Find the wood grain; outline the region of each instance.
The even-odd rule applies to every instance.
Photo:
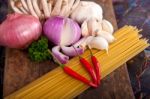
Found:
[[[41,63],[35,63],[30,61],[28,57],[26,52],[18,50],[6,48],[5,70],[4,77],[4,86],[3,90],[4,92],[4,96],[6,96],[10,94],[28,84],[56,67],[58,67],[54,64],[49,62],[49,61]],[[127,68],[126,70],[126,65],[123,65],[123,66],[112,73],[109,76],[102,80],[102,82],[98,89],[89,89],[87,90],[79,96],[75,98],[77,99],[123,99],[134,99],[133,93],[131,88],[130,81],[128,75]],[[115,28],[116,31],[117,27],[117,26],[115,17],[111,0],[90,0],[96,2],[102,6],[104,11],[104,18],[108,20],[112,23]]]

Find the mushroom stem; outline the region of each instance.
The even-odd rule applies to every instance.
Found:
[[[48,7],[50,15],[51,15],[52,9],[54,2],[53,0],[49,0],[48,3]]]
[[[80,0],[76,0],[71,9],[70,14],[72,12],[76,9],[80,2]]]
[[[68,5],[67,18],[69,16],[70,12],[71,9],[75,1],[76,0],[69,0]]]
[[[26,1],[27,0],[21,0],[21,2],[26,11],[30,12],[29,11],[28,7]]]
[[[24,7],[23,9],[23,6],[21,2],[20,1],[16,1],[18,2],[15,2],[15,6],[20,9],[23,13],[28,14],[28,13],[25,9]]]
[[[50,13],[48,5],[47,0],[41,0],[41,2],[43,9],[45,17],[46,18],[50,17]]]
[[[20,7],[20,9],[23,13],[28,14],[28,12],[22,7]]]
[[[33,5],[33,9],[34,8],[37,15],[39,15],[37,16],[41,18],[42,16],[41,10],[40,9],[38,5],[38,1],[36,0],[32,0]]]
[[[22,14],[24,13],[20,11],[15,5],[15,4],[14,0],[10,0],[10,4],[13,10],[13,11],[18,13]]]
[[[69,9],[68,4],[68,0],[63,0],[62,5],[62,10],[60,12],[60,16],[66,16],[67,12]]]
[[[32,4],[32,0],[27,0],[27,3],[30,13],[34,16],[38,18],[38,17],[33,8]]]
[[[69,0],[68,5],[69,9],[70,7],[70,10],[73,5],[75,1],[76,0]]]
[[[43,13],[43,9],[41,1],[42,0],[38,1],[39,8]]]
[[[61,11],[61,7],[62,3],[63,0],[57,0],[53,10],[51,14],[53,16],[59,15],[60,11]]]

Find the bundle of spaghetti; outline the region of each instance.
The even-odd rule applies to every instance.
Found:
[[[74,79],[63,72],[62,68],[59,67],[51,71],[42,77],[33,82],[21,89],[15,92],[6,98],[11,99],[21,99],[19,98],[26,99],[30,99],[32,96],[32,99],[40,99],[38,98],[47,99],[49,98],[54,99],[60,98],[65,99],[70,99],[75,97],[85,91],[85,90],[90,87],[86,85],[79,81],[75,79]],[[147,47],[149,46],[146,39],[142,38],[143,37],[139,34],[140,30],[139,31],[136,27],[130,26],[124,26],[124,27],[115,32],[114,37],[115,35],[116,41],[110,45],[108,55],[105,51],[93,50],[92,51],[94,55],[95,55],[101,64],[101,72],[102,78],[103,78],[119,67],[133,57],[142,51]],[[90,77],[80,63],[78,57],[76,57],[72,59],[65,65],[68,66],[82,75],[90,79]],[[89,51],[85,51],[85,53],[81,56],[83,57],[90,61],[90,53]]]

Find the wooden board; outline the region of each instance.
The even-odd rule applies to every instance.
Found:
[[[49,62],[49,61],[42,63],[35,63],[30,61],[25,51],[16,50],[14,49],[10,49],[6,48],[5,70],[4,79],[4,89],[3,87],[4,92],[4,96],[6,96],[10,94],[28,84],[36,79],[40,77],[51,70],[57,67],[57,66],[52,63]],[[78,99],[99,99],[97,98],[104,99],[122,99],[120,98],[127,99],[134,99],[133,93],[131,88],[130,81],[128,75],[127,68],[126,70],[126,65],[123,65],[123,66],[112,73],[109,76],[102,80],[102,83],[99,88],[95,89],[89,89],[77,97],[75,98]],[[116,31],[117,27],[117,26],[115,17],[111,0],[93,0],[102,6],[104,11],[104,18],[108,20],[112,23],[115,28]]]

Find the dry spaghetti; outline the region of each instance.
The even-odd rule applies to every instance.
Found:
[[[64,73],[62,69],[58,67],[30,84],[19,90],[7,97],[5,98],[8,99],[20,99],[20,98],[24,99],[28,99],[33,98],[31,99],[42,98],[40,99],[49,98],[53,99],[57,98],[68,99],[73,98],[80,94],[88,88],[90,87],[84,84],[79,81],[72,78],[66,74]],[[103,78],[109,74],[127,61],[142,51],[147,47],[149,46],[146,39],[142,39],[140,34],[138,33],[141,31],[136,28],[131,26],[126,26],[115,32],[117,33],[114,34],[114,35],[117,40],[113,43],[110,46],[109,50],[109,54],[108,54],[104,51],[92,50],[93,53],[101,63],[102,68],[101,66],[102,78]],[[78,57],[76,57],[72,59],[66,65],[68,66],[82,75],[88,78],[89,79],[90,78],[86,71],[83,69],[79,61],[77,61],[78,59]],[[83,57],[90,61],[90,55],[89,51],[87,51],[81,56]]]

